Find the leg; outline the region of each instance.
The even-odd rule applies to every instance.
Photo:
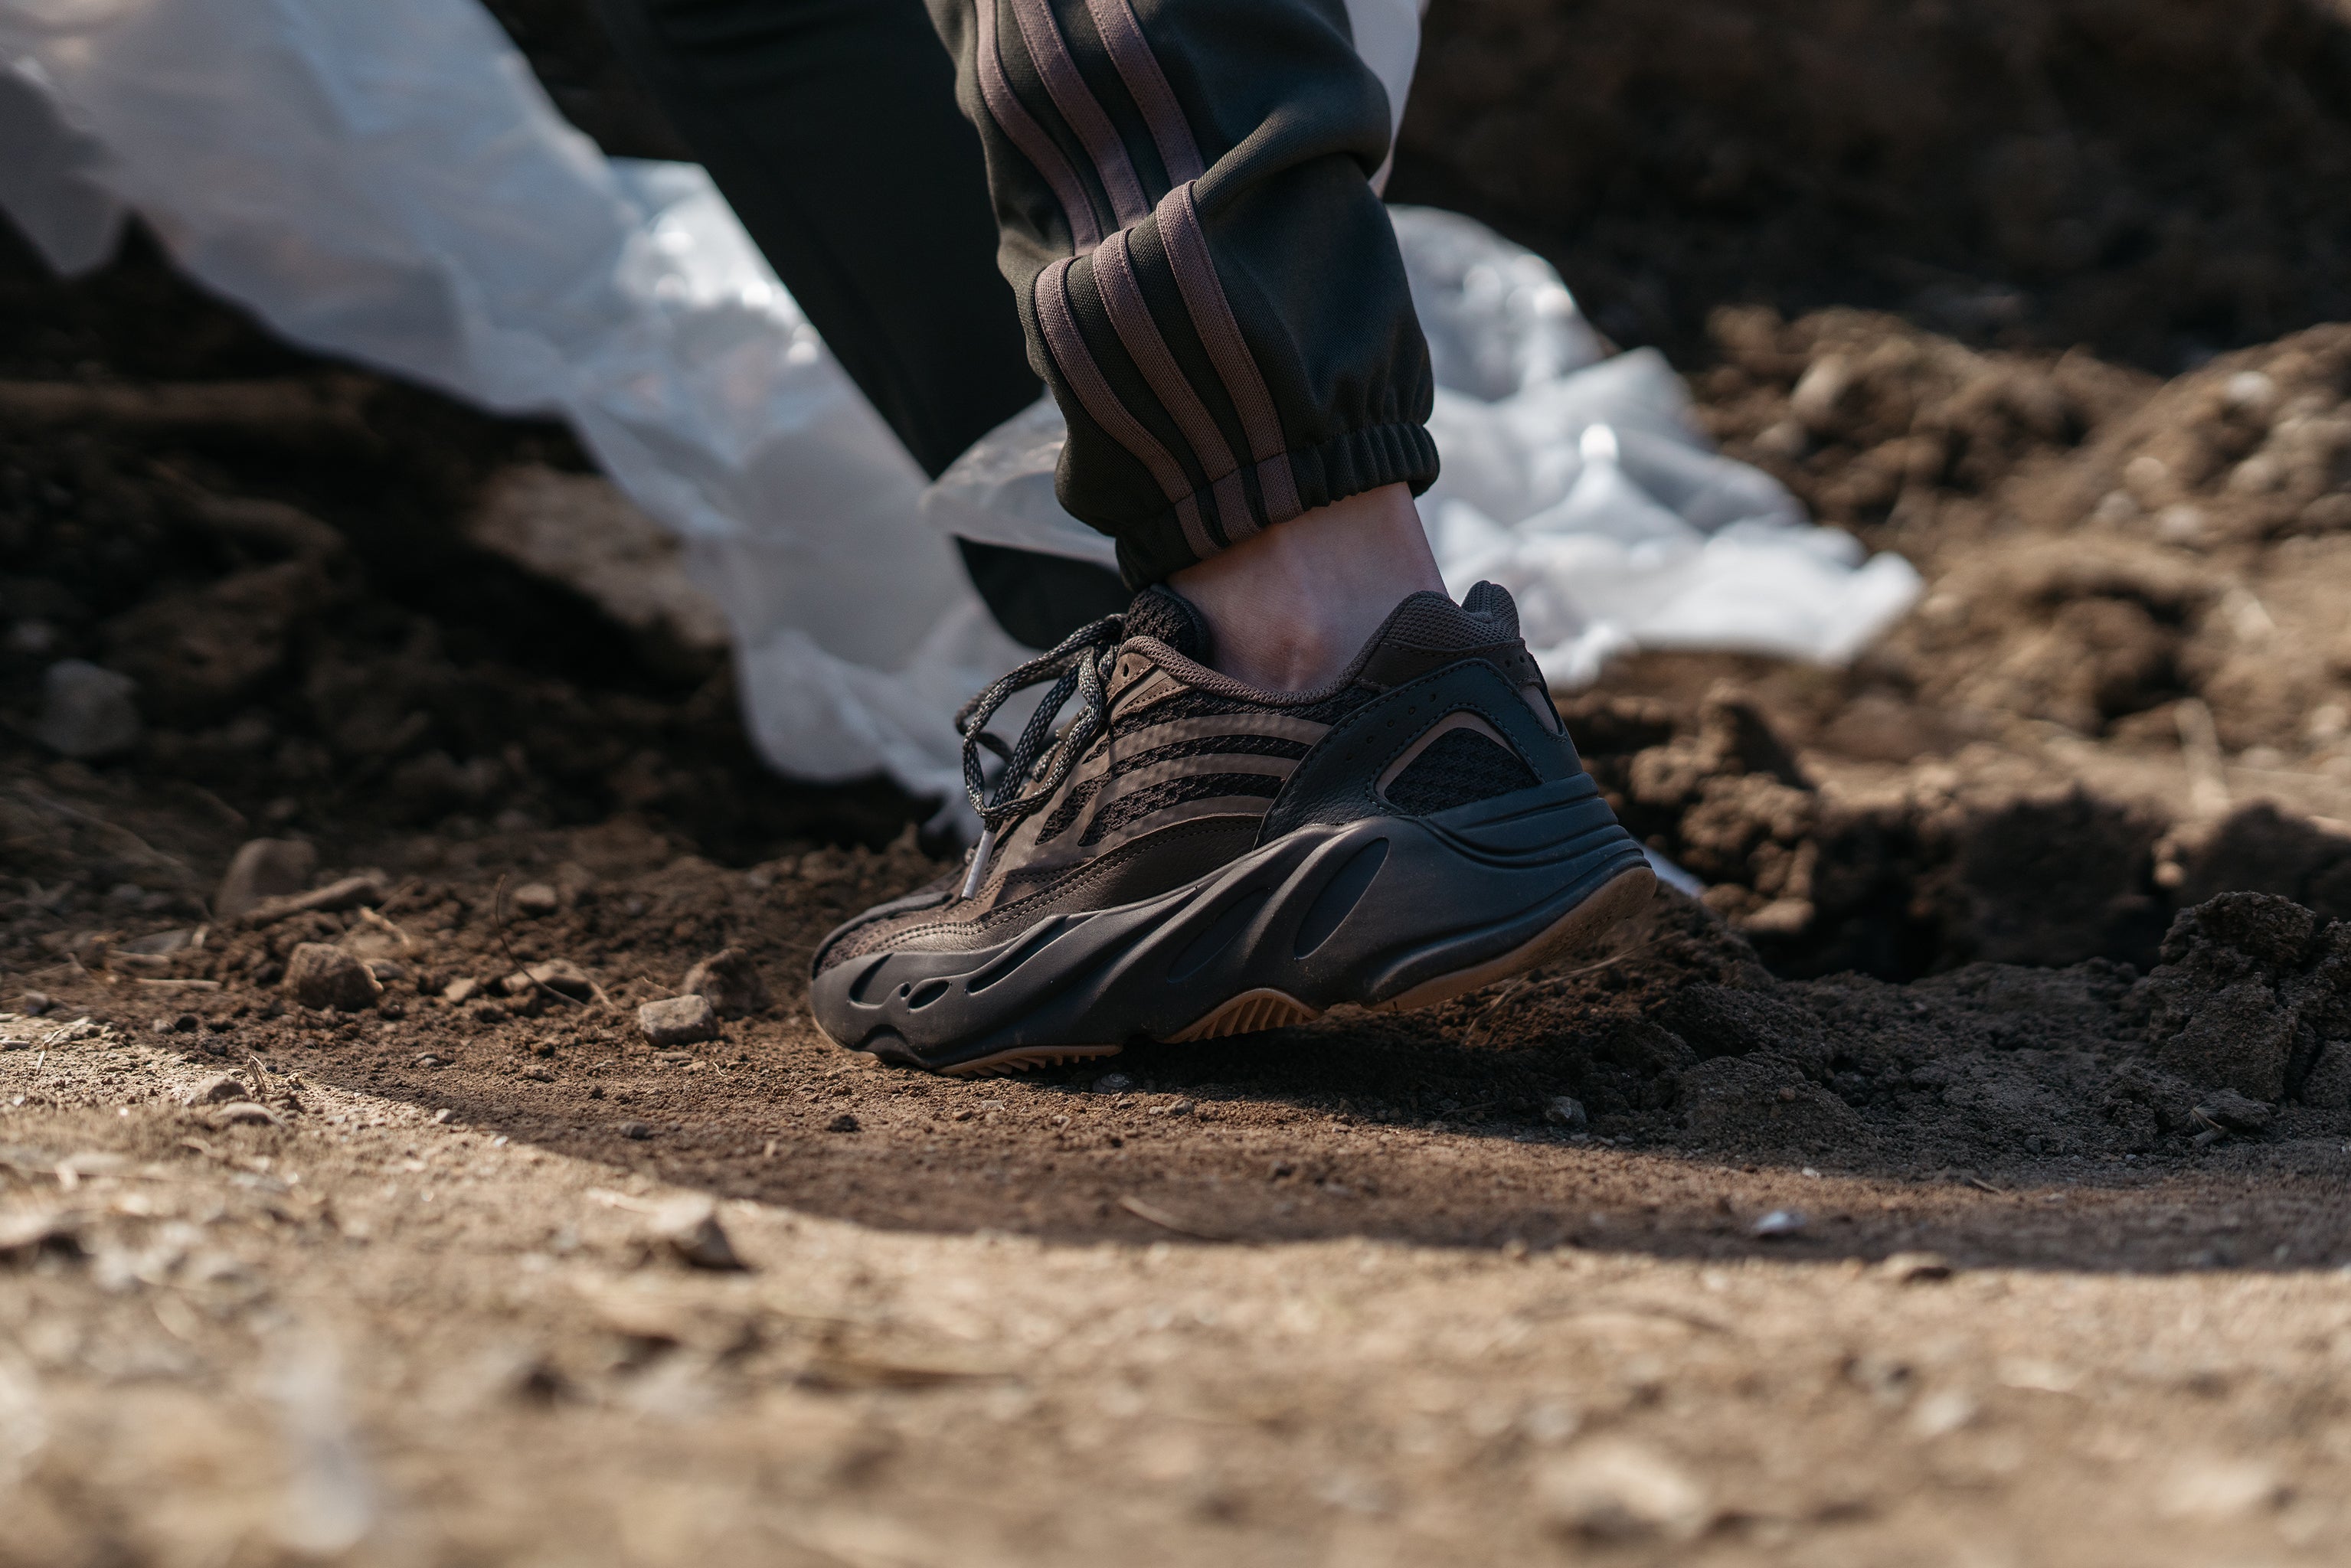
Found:
[[[1408,497],[1435,479],[1437,453],[1425,427],[1434,386],[1392,232],[1370,182],[1388,151],[1388,100],[1354,50],[1340,0],[929,0],[956,57],[960,100],[980,130],[1003,237],[999,258],[1018,294],[1032,365],[1051,385],[1070,426],[1058,486],[1064,507],[1113,537],[1132,586],[1170,579],[1206,612],[1228,672],[1297,688],[1335,674],[1396,600],[1437,582]]]
[[[714,179],[837,358],[925,471],[935,476],[977,439],[1036,400],[1040,383],[1026,363],[1018,313],[993,261],[997,242],[977,138],[953,103],[953,68],[916,0],[593,0],[600,20]],[[966,563],[998,618],[1015,636],[1041,647],[1124,601],[1109,575],[1085,564],[997,547],[965,545]]]

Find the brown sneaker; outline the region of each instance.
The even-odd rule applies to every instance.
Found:
[[[815,955],[810,1009],[831,1040],[887,1060],[956,1073],[987,1073],[1115,1052],[1131,1038],[1185,1041],[1294,1024],[1343,1002],[1391,1009],[1426,1006],[1567,953],[1643,906],[1655,883],[1644,855],[1585,775],[1523,642],[1508,592],[1481,582],[1460,606],[1429,591],[1405,599],[1343,674],[1323,690],[1300,695],[1257,692],[1206,667],[1207,629],[1186,601],[1160,588],[996,683],[961,714],[967,784],[985,831],[964,872],[865,913],[831,934]],[[1017,743],[1008,747],[983,727],[1011,694],[1053,682]],[[992,782],[979,762],[983,748],[1003,760]],[[1076,716],[1052,727],[1072,695]]]

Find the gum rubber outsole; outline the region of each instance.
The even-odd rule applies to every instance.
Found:
[[[1373,1011],[1403,1012],[1434,1006],[1484,986],[1586,949],[1607,931],[1635,916],[1652,898],[1656,883],[1654,873],[1645,865],[1626,870],[1585,898],[1533,939],[1493,959],[1425,981],[1396,998],[1372,1006]],[[1255,988],[1228,999],[1188,1026],[1165,1037],[1160,1043],[1188,1043],[1295,1026],[1320,1019],[1323,1011],[1274,988]],[[1016,1049],[933,1070],[952,1077],[1005,1076],[1040,1067],[1115,1056],[1124,1048],[1120,1042],[1089,1046],[1058,1046]]]

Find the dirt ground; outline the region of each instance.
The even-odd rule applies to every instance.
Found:
[[[1370,1017],[972,1083],[881,1070],[823,1043],[804,1013],[806,956],[835,920],[936,873],[928,807],[875,782],[813,789],[767,774],[744,744],[724,663],[688,625],[531,572],[482,520],[517,494],[605,505],[566,432],[482,415],[282,347],[176,278],[148,241],[71,284],[0,246],[0,1564],[1547,1562],[1937,1565],[2340,1563],[2351,1542],[2351,331],[2341,213],[2315,198],[2351,150],[2343,16],[2318,4],[1675,8],[1438,0],[1398,193],[1469,209],[1551,250],[1613,335],[1668,347],[1717,436],[1930,584],[1919,610],[1848,671],[1699,654],[1635,658],[1562,704],[1627,823],[1698,877],[1602,954],[1405,1018]],[[665,135],[554,0],[501,8],[569,113],[625,152]],[[82,761],[47,745],[46,672],[72,657],[136,678],[139,737]],[[716,1038],[656,1049],[634,1015],[726,951]],[[228,870],[251,841],[284,845],[259,880]],[[1961,193],[1932,215],[1908,205],[1928,180]]]

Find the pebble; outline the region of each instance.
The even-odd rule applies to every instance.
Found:
[[[717,1270],[741,1270],[746,1268],[718,1219],[715,1202],[707,1197],[698,1195],[677,1197],[661,1206],[651,1218],[651,1228],[679,1260],[695,1268]]]
[[[1750,1226],[1750,1234],[1762,1239],[1793,1236],[1804,1230],[1809,1223],[1808,1217],[1800,1211],[1775,1208],[1757,1219]]]
[[[698,962],[687,972],[681,988],[683,992],[706,997],[721,1018],[737,1019],[770,1007],[773,998],[764,980],[745,952],[729,946]]]
[[[1877,1266],[1880,1276],[1894,1282],[1906,1284],[1945,1281],[1950,1278],[1954,1270],[1951,1264],[1942,1255],[1930,1251],[1904,1251],[1890,1255]]]
[[[635,1120],[625,1120],[618,1124],[616,1130],[622,1138],[636,1141],[642,1141],[653,1137],[653,1129],[646,1123]]]
[[[312,845],[298,840],[257,839],[246,841],[235,852],[214,897],[214,918],[224,923],[238,921],[265,900],[298,894],[307,887],[316,869],[317,854]]]
[[[42,1016],[54,1004],[52,998],[45,993],[28,990],[23,993],[19,1001],[19,1010],[24,1016],[37,1018]]]
[[[832,1133],[855,1133],[862,1130],[857,1116],[848,1113],[842,1113],[836,1115],[827,1124],[826,1131]]]
[[[43,711],[34,731],[37,738],[68,758],[89,761],[129,750],[141,737],[141,719],[132,697],[137,685],[129,677],[82,660],[68,659],[51,665],[45,674]]]
[[[473,998],[481,989],[480,983],[472,977],[460,977],[449,982],[442,990],[441,995],[444,1000],[454,1005],[461,1005]]]
[[[712,1040],[718,1032],[716,1010],[707,998],[694,994],[643,1003],[637,1010],[638,1028],[649,1042],[657,1047],[671,1047]]]
[[[1092,1086],[1094,1092],[1107,1094],[1123,1093],[1132,1091],[1135,1083],[1131,1076],[1122,1072],[1109,1072],[1096,1079]]]
[[[1649,1448],[1628,1441],[1597,1441],[1565,1456],[1536,1473],[1536,1502],[1554,1529],[1602,1541],[1628,1542],[1655,1537],[1675,1542],[1695,1541],[1713,1521],[1717,1512],[1700,1484],[1682,1469]]]
[[[1585,1108],[1578,1099],[1562,1094],[1552,1099],[1544,1111],[1544,1120],[1561,1126],[1572,1134],[1586,1132],[1589,1126],[1588,1115]]]
[[[523,883],[516,888],[509,900],[511,909],[523,915],[538,916],[554,913],[561,907],[560,894],[555,887],[546,883],[534,882]]]
[[[304,1008],[355,1011],[375,1007],[383,988],[363,962],[342,949],[323,944],[307,943],[297,946],[288,958],[283,986]]]

